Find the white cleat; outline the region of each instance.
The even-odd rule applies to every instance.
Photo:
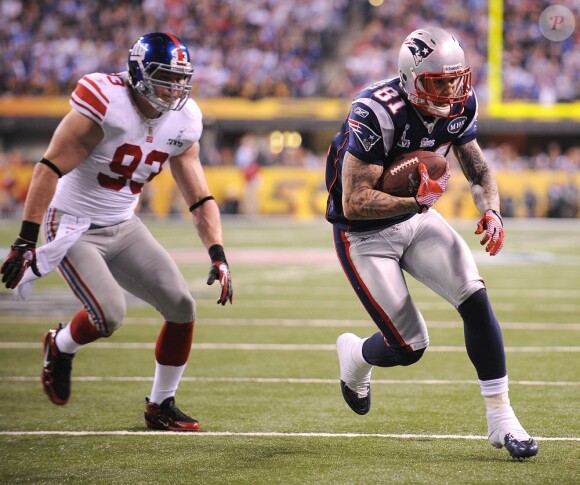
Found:
[[[539,447],[537,443],[524,429],[517,418],[511,406],[507,405],[496,409],[487,410],[488,438],[491,444],[497,448],[505,447],[513,459],[521,459],[533,457],[538,453]]]
[[[371,401],[370,381],[372,366],[364,361],[362,354],[362,345],[364,340],[351,333],[346,333],[339,336],[336,343],[340,368],[340,381],[343,398],[352,410],[359,415],[363,415],[369,413]]]

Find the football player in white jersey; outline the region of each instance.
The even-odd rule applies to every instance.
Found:
[[[175,394],[190,353],[196,312],[195,302],[185,280],[174,261],[134,213],[143,186],[160,172],[167,161],[173,177],[192,215],[194,225],[211,261],[208,285],[218,280],[221,286],[218,304],[232,303],[233,288],[224,250],[219,209],[209,190],[199,156],[199,142],[202,131],[202,113],[190,96],[193,70],[188,49],[177,37],[168,33],[149,33],[139,38],[129,51],[128,72],[113,74],[92,73],[81,78],[70,98],[71,110],[59,124],[41,161],[36,164],[25,205],[21,230],[1,269],[6,287],[15,288],[28,268],[38,274],[35,249],[41,224],[48,243],[54,240],[61,218],[65,215],[90,221],[90,228],[69,248],[58,269],[84,307],[66,325],[50,330],[44,337],[45,358],[41,382],[49,399],[56,405],[65,405],[70,397],[72,359],[81,346],[110,335],[120,326],[126,313],[125,290],[154,306],[165,320],[155,346],[156,369],[151,392],[146,399],[144,418],[148,428],[173,431],[199,431],[200,423],[175,407]]]
[[[416,197],[396,197],[376,190],[378,178],[397,156],[419,149],[436,151],[446,156],[451,146],[470,185],[475,205],[483,213],[475,234],[483,234],[482,243],[493,257],[503,248],[504,233],[497,186],[476,140],[477,100],[471,86],[471,71],[465,63],[464,52],[455,38],[443,29],[431,27],[412,32],[404,41],[399,54],[399,76],[372,84],[354,97],[351,110],[339,133],[334,137],[328,153],[326,178],[329,192],[327,218],[333,225],[336,252],[348,279],[379,331],[364,340],[349,332],[338,337],[337,344],[343,398],[355,413],[366,414],[370,408],[370,380],[372,367],[410,366],[421,358],[429,344],[427,324],[408,291],[403,270],[432,289],[456,308],[463,319],[467,352],[476,370],[486,407],[489,442],[497,448],[506,447],[513,458],[526,458],[537,455],[538,445],[522,427],[515,415],[508,397],[508,380],[501,329],[491,307],[485,286],[467,244],[435,210],[430,208],[444,192],[449,176],[447,171],[439,180],[430,180],[425,169]]]

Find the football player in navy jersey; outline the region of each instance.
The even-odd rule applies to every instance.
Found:
[[[327,157],[326,182],[329,193],[326,218],[332,223],[336,252],[348,279],[379,331],[366,339],[347,332],[337,338],[341,388],[344,399],[354,412],[363,415],[369,411],[371,402],[370,381],[372,367],[411,366],[421,358],[430,342],[426,322],[409,294],[403,270],[444,298],[457,309],[463,320],[467,353],[476,370],[486,408],[489,442],[497,448],[505,447],[513,458],[525,458],[537,455],[539,445],[524,429],[515,415],[508,397],[508,378],[501,329],[493,312],[484,283],[467,244],[432,206],[444,192],[450,175],[449,169],[437,180],[430,179],[424,166],[420,166],[421,180],[416,197],[396,197],[375,189],[383,172],[399,155],[419,149],[434,151],[446,155],[452,149],[470,185],[475,205],[482,215],[475,233],[483,235],[481,243],[490,255],[495,256],[503,247],[504,232],[497,185],[476,139],[477,99],[471,85],[471,69],[466,64],[463,50],[453,36],[441,28],[430,27],[413,31],[403,42],[399,56],[399,76],[369,85],[357,95],[339,133],[333,138]]]

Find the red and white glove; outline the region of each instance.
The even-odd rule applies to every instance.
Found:
[[[503,227],[503,222],[501,217],[495,210],[487,209],[478,224],[475,234],[482,234],[485,230],[485,235],[480,242],[481,246],[487,243],[486,250],[492,256],[496,255],[503,248],[505,235]]]
[[[14,289],[23,277],[29,266],[36,276],[41,276],[37,266],[36,253],[36,243],[38,236],[40,224],[29,221],[23,220],[20,233],[13,245],[11,245],[11,249],[0,269],[2,276],[2,283],[5,283],[6,288]]]
[[[415,199],[419,207],[419,213],[423,213],[433,206],[438,199],[442,196],[447,186],[448,181],[451,175],[449,164],[447,163],[445,171],[441,177],[435,180],[429,178],[428,170],[423,163],[419,163],[418,167],[420,178],[420,184]]]
[[[233,289],[231,275],[225,256],[223,246],[215,244],[209,248],[209,252],[212,263],[209,273],[207,283],[208,285],[212,285],[217,279],[221,286],[221,291],[219,299],[217,301],[218,304],[225,305],[228,300],[231,304],[233,300]]]
[[[36,254],[36,244],[18,237],[14,243],[0,270],[2,277],[2,282],[5,283],[6,288],[13,289],[17,286],[29,266],[36,276],[40,277],[41,275],[37,267]]]

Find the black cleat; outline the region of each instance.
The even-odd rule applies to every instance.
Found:
[[[371,403],[371,397],[370,386],[368,386],[368,392],[366,397],[360,398],[357,393],[356,393],[346,386],[345,382],[341,379],[340,382],[343,397],[345,401],[352,410],[356,413],[360,415],[364,415],[368,413],[370,409]]]
[[[144,415],[145,423],[148,428],[152,429],[168,431],[179,431],[183,432],[200,431],[201,427],[198,421],[188,416],[176,407],[174,397],[169,397],[160,404],[151,403],[147,397]]]
[[[530,458],[536,456],[539,450],[539,446],[537,442],[531,437],[527,440],[523,441],[516,439],[513,435],[508,433],[505,437],[504,441],[504,445],[507,450],[513,459],[521,459]]]
[[[50,401],[57,405],[63,405],[67,403],[70,397],[71,389],[71,380],[72,360],[75,354],[68,354],[60,352],[57,347],[55,339],[57,334],[63,327],[61,322],[57,328],[49,330],[45,335],[43,340],[44,358],[43,369],[41,377],[41,382],[44,390]]]

